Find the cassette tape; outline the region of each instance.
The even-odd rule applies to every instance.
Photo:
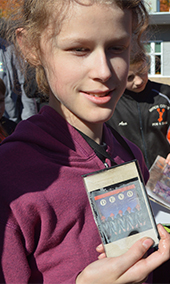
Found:
[[[159,242],[159,236],[154,218],[145,187],[143,179],[137,159],[129,162],[85,175],[83,175],[83,178],[94,219],[98,229],[107,257],[115,257],[124,253],[139,239],[143,237],[148,237],[152,238],[154,242],[153,246],[157,246]]]

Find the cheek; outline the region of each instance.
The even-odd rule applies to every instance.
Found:
[[[115,70],[114,66],[117,66],[116,73],[116,74],[119,79],[120,81],[121,79],[122,84],[125,83],[126,85],[128,75],[129,67],[129,61],[127,56],[124,58],[118,58],[116,64],[113,62],[113,67]]]
[[[148,80],[148,75],[146,75],[144,80],[145,80],[146,83]]]
[[[133,84],[133,80],[132,82],[127,82],[126,87],[127,89],[131,89]]]
[[[73,71],[73,66],[71,66],[68,64],[64,63],[64,61],[57,60],[57,64],[54,64],[54,59],[53,62],[51,64],[47,64],[45,68],[47,79],[51,88],[55,87],[55,88],[63,86],[61,87],[66,88],[69,84],[69,83],[74,81],[76,77],[76,73],[74,69]]]
[[[68,72],[68,68],[66,68],[63,66],[60,67],[62,68],[55,68],[51,67],[49,71],[47,69],[47,77],[48,83],[50,87],[52,93],[57,99],[59,101],[64,104],[71,103],[71,98],[72,100],[71,94],[71,90],[73,89],[72,85],[73,83],[74,75],[73,77],[74,72]]]
[[[57,90],[62,84],[63,86],[63,82],[66,75],[64,71],[62,65],[60,69],[60,65],[56,66],[54,65],[56,64],[51,64],[49,61],[44,67],[46,75],[47,80],[51,90],[55,95]]]
[[[121,88],[121,92],[123,93],[125,89],[125,87],[126,89],[128,84],[130,89],[132,85],[132,83],[131,82],[127,82],[128,73],[129,69],[128,67],[129,67],[127,63],[128,62],[123,62],[122,66],[121,67],[120,74],[118,75],[120,75],[119,79]]]

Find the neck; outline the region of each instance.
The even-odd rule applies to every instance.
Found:
[[[102,140],[103,128],[103,123],[101,128],[101,125],[94,125],[94,129],[95,128],[94,130],[92,126],[88,127],[87,124],[83,124],[85,125],[77,125],[77,126],[75,125],[73,126],[82,132],[97,143],[97,144],[101,144]]]
[[[61,106],[61,104],[54,96],[50,96],[49,105],[50,106],[54,109],[70,124],[74,127],[82,132],[96,142],[96,143],[101,144],[102,140],[103,128],[103,122],[97,123],[84,121],[82,120],[70,111],[64,107],[64,112]]]

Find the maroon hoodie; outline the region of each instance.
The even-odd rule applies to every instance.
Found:
[[[104,165],[81,135],[52,108],[45,106],[39,114],[19,123],[14,133],[4,140],[0,148],[1,173],[0,184],[0,246],[1,260],[0,283],[45,283],[52,284],[57,283],[68,284],[75,283],[76,275],[90,263],[97,260],[96,246],[101,242],[91,211],[81,175],[105,168]],[[104,124],[104,140],[108,147],[108,152],[118,165],[133,158],[116,140],[109,129]],[[148,177],[148,172],[144,163],[142,155],[138,148],[130,142],[128,143],[139,162],[146,183]],[[110,160],[106,161],[110,166]]]

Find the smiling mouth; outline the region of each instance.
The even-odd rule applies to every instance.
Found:
[[[111,91],[107,91],[109,92],[99,93],[85,93],[88,95],[96,97],[104,97],[110,94]]]

